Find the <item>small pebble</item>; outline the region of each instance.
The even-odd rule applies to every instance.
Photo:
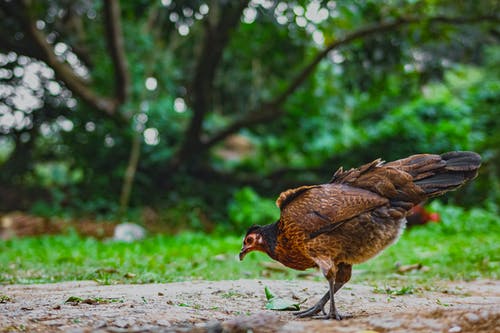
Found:
[[[479,315],[482,319],[487,320],[489,317],[489,312],[486,310],[482,310],[479,314]]]
[[[457,325],[458,326],[454,326],[452,327],[447,331],[450,333],[458,333],[462,331],[462,328],[461,327]]]
[[[466,313],[464,316],[465,319],[470,323],[476,323],[480,321],[480,317],[477,314],[473,313]]]
[[[171,324],[168,320],[160,319],[161,320],[157,320],[156,323],[161,326],[171,326]]]
[[[121,328],[129,328],[134,325],[135,325],[135,321],[131,319],[118,319],[113,322],[113,326],[115,326]]]
[[[379,328],[387,330],[393,330],[403,325],[403,322],[399,320],[395,319],[379,318],[374,318],[370,320],[370,324],[376,328]]]

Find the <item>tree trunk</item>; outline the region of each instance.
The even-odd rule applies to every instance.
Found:
[[[120,201],[119,218],[122,219],[127,211],[129,205],[132,188],[139,160],[141,147],[141,133],[136,131],[133,135],[132,142],[128,164],[124,176],[123,183],[120,197]]]

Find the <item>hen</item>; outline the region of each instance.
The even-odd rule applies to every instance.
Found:
[[[295,313],[299,317],[311,317],[323,312],[325,318],[341,320],[342,318],[335,306],[334,295],[350,278],[352,265],[361,263],[373,257],[398,239],[405,226],[405,217],[414,206],[429,198],[436,197],[459,187],[476,176],[481,162],[480,156],[473,152],[446,152],[442,155],[424,154],[415,155],[389,163],[385,163],[379,159],[355,169],[345,171],[341,168],[336,172],[330,182],[326,184],[299,187],[282,192],[276,202],[281,212],[278,222],[263,226],[253,226],[247,231],[239,257],[241,261],[247,253],[255,250],[265,252],[272,258],[293,269],[302,270],[318,266],[329,283],[329,291],[321,298],[317,304],[307,310]],[[323,307],[331,300],[330,310],[327,314]]]

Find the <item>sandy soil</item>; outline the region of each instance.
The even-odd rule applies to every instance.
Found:
[[[326,283],[306,281],[238,280],[213,282],[208,281],[141,285],[113,285],[105,286],[86,281],[39,285],[14,285],[0,286],[0,332],[30,331],[47,332],[59,331],[70,332],[363,332],[500,332],[500,281],[483,280],[465,283],[443,283],[434,287],[434,291],[418,290],[412,294],[398,296],[377,292],[370,286],[351,284],[337,294],[336,303],[342,312],[352,314],[353,318],[340,321],[330,321],[315,319],[296,319],[291,312],[265,310],[264,286],[268,286],[276,295],[300,300],[308,299],[302,308],[312,305],[326,290]],[[74,302],[65,302],[71,297],[77,297]]]

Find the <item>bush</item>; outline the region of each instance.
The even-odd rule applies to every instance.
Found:
[[[245,187],[235,193],[233,198],[228,205],[228,214],[234,228],[237,232],[242,232],[251,225],[258,224],[267,224],[273,222],[279,218],[279,211],[273,200],[261,197],[250,187]]]

